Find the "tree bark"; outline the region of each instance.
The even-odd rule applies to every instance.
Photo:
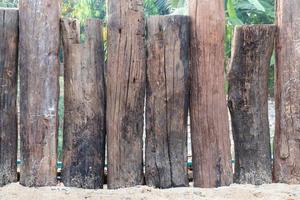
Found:
[[[191,97],[190,101],[191,119],[192,148],[193,156],[193,170],[194,186],[199,187],[217,187],[232,184],[232,171],[230,149],[229,127],[228,116],[224,86],[224,34],[225,26],[224,1],[220,0],[211,1],[205,0],[201,1],[197,0],[191,0],[189,3],[189,8],[191,19],[191,37],[190,41],[191,71]]]
[[[108,145],[108,188],[113,189],[138,185],[143,184],[143,124],[144,120],[143,116],[145,95],[145,54],[144,37],[145,27],[144,23],[143,0],[108,0],[108,56],[107,79],[107,123]]]
[[[234,182],[241,184],[253,184],[257,185],[271,183],[272,181],[272,166],[268,112],[268,82],[270,61],[273,51],[276,27],[271,25],[253,25],[251,26],[242,26],[235,29],[232,51],[232,57],[229,75],[228,74],[229,84],[229,92],[228,105],[230,109],[233,135],[235,146],[235,167]]]
[[[21,147],[21,169],[20,184],[27,186],[45,186],[56,185],[57,138],[58,116],[59,74],[59,63],[58,56],[60,39],[59,34],[60,0],[39,0],[35,1],[21,0],[19,5],[20,9],[20,86],[21,93],[20,96],[20,125]]]
[[[64,125],[63,156],[63,182],[65,186],[93,189],[103,188],[104,180],[105,148],[105,103],[104,62],[104,54],[102,36],[102,22],[99,20],[88,20],[85,30],[86,32],[86,42],[80,45],[80,25],[79,21],[70,19],[61,19],[61,27],[63,40],[64,62],[65,67],[64,78],[65,89],[64,90],[65,106]]]
[[[276,90],[275,94],[276,108],[275,148],[273,174],[275,182],[279,182],[293,184],[300,184],[300,102],[300,47],[299,43],[300,37],[300,15],[299,11],[300,7],[300,1],[296,0],[277,0],[277,15],[278,35],[276,43]]]
[[[154,16],[147,20],[148,39],[147,82],[146,115],[146,136],[146,162],[145,175],[147,185],[162,188],[188,186],[187,171],[187,129],[188,97],[189,93],[188,86],[188,72],[189,28],[189,18],[185,16]]]
[[[0,9],[0,22],[1,26],[0,33],[0,186],[2,186],[17,181],[17,140],[18,136],[17,127],[17,109],[16,105],[17,93],[17,79],[18,57],[18,47],[19,31],[18,26],[19,14],[17,9]]]

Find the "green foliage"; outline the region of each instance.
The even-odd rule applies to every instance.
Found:
[[[0,7],[10,7],[8,8],[18,7],[18,0],[0,0]]]
[[[159,15],[159,9],[156,4],[154,0],[144,0],[144,6],[145,14],[146,16],[153,15]]]
[[[187,14],[187,0],[144,0],[145,14],[146,16],[153,15],[159,15],[178,14]]]
[[[226,49],[226,56],[230,58],[231,50],[231,42],[233,35],[233,30],[236,25],[249,24],[270,24],[274,23],[275,13],[274,4],[274,0],[225,0],[226,10],[226,21],[227,19],[226,28],[226,43],[225,41]]]
[[[105,19],[106,15],[106,4],[105,0],[63,0],[62,11],[62,15],[67,17],[71,17],[79,19],[82,23],[88,18],[96,18]]]

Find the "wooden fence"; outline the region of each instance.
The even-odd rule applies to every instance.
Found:
[[[144,19],[143,0],[108,0],[108,18],[107,67],[105,63],[104,42],[101,35],[103,23],[99,20],[87,20],[86,25],[86,43],[80,44],[80,23],[73,19],[59,19],[59,0],[46,0],[39,3],[21,0],[19,9],[0,9],[0,186],[17,181],[17,167],[16,162],[18,145],[17,112],[17,93],[18,73],[20,78],[20,149],[21,153],[20,184],[27,186],[51,186],[57,184],[56,177],[59,79],[59,58],[60,38],[64,55],[64,129],[62,182],[67,186],[86,188],[102,188],[104,183],[105,148],[107,142],[108,188],[113,189],[145,184],[160,188],[188,186],[187,167],[187,118],[190,111],[193,158],[193,179],[195,187],[216,187],[239,183],[259,184],[275,182],[300,183],[300,147],[299,142],[300,128],[300,85],[299,16],[300,1],[278,0],[277,25],[262,25],[242,26],[235,29],[228,80],[229,86],[227,102],[224,87],[224,1],[203,1],[191,0],[189,4],[190,16],[155,16]],[[273,161],[271,155],[270,135],[267,115],[268,111],[268,69],[274,45],[276,40],[276,132]],[[227,103],[229,107],[235,148],[235,168],[233,173],[231,161],[229,126]],[[145,160],[143,154],[143,143],[144,117],[146,123]]]

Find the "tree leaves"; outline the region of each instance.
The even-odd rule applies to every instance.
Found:
[[[264,12],[265,12],[265,8],[264,7],[259,1],[260,0],[249,0],[249,2],[255,6],[257,10]]]
[[[233,25],[241,25],[244,23],[238,18],[233,2],[233,0],[227,0],[227,11],[229,18],[228,16],[228,21]]]
[[[144,0],[144,2],[145,12],[146,16],[153,15],[161,15],[178,14],[187,15],[187,1],[189,0]]]

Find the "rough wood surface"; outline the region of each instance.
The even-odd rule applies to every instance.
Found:
[[[235,29],[232,50],[232,58],[228,77],[229,81],[228,104],[231,115],[232,128],[235,147],[235,167],[234,182],[241,184],[266,184],[272,182],[272,166],[268,112],[268,83],[270,62],[273,51],[276,27],[271,25],[253,25],[251,26],[240,26]]]
[[[128,187],[143,184],[143,117],[145,94],[145,70],[146,68],[144,36],[145,28],[143,6],[143,0],[108,0],[108,55],[107,78],[107,123],[108,145],[108,188],[114,189],[122,187]]]
[[[20,171],[21,169],[20,184],[27,186],[43,186],[56,185],[57,138],[58,108],[58,104],[59,82],[58,78],[59,74],[59,62],[58,57],[60,36],[59,35],[60,0],[40,0],[34,1],[20,0],[19,4],[20,14],[20,61],[20,116],[21,156],[21,162]]]
[[[90,189],[103,188],[104,180],[105,144],[105,103],[106,99],[105,95],[104,70],[104,54],[102,38],[102,22],[99,20],[87,20],[85,30],[86,34],[85,43],[80,45],[80,25],[79,21],[71,19],[61,19],[61,27],[63,40],[64,62],[65,67],[64,76],[64,106],[65,110],[64,119],[63,159],[63,182],[65,186],[88,188]]]
[[[273,174],[275,182],[280,182],[292,184],[300,184],[300,11],[300,0],[277,0],[277,15],[278,35],[276,43],[276,89],[275,93],[276,109],[275,147],[274,160],[274,169]]]
[[[185,16],[152,16],[147,21],[147,34],[148,38],[147,47],[148,56],[147,65],[147,82],[146,113],[146,147],[145,176],[147,185],[162,188],[188,186],[187,171],[187,129],[188,97],[189,93],[188,86],[188,74],[189,28],[189,18]]]
[[[232,173],[230,149],[229,127],[228,116],[224,86],[224,37],[225,23],[224,0],[201,0],[191,0],[189,3],[189,8],[191,19],[191,37],[190,41],[191,73],[191,94],[190,99],[191,121],[192,146],[193,158],[193,166],[194,186],[199,187],[215,187],[232,184]]]
[[[0,186],[2,186],[17,181],[17,140],[18,136],[17,129],[17,109],[16,105],[17,93],[17,78],[18,58],[19,20],[18,22],[19,14],[17,9],[0,9],[0,83]]]

